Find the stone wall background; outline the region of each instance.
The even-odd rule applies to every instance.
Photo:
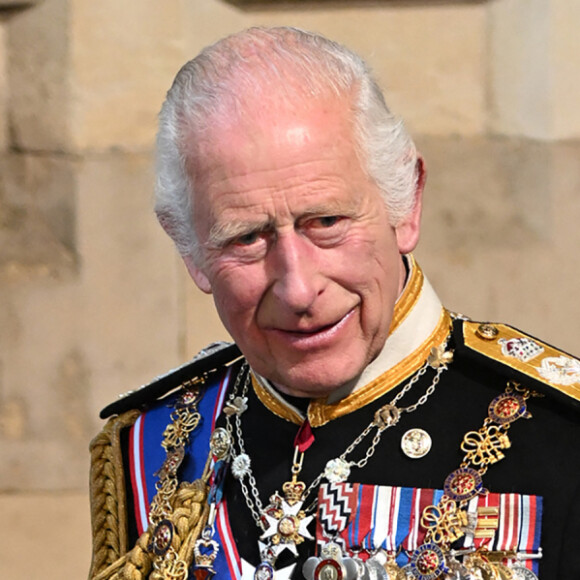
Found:
[[[89,566],[88,442],[100,427],[98,410],[121,393],[188,359],[207,342],[224,336],[206,297],[196,292],[151,213],[152,177],[151,162],[156,116],[165,92],[179,66],[208,43],[228,33],[254,24],[290,24],[322,32],[358,50],[370,61],[386,89],[387,101],[406,121],[426,157],[429,174],[422,241],[417,256],[446,305],[477,318],[507,321],[571,352],[579,353],[580,277],[577,254],[580,244],[580,59],[580,3],[567,0],[404,0],[273,3],[244,10],[220,0],[53,0],[35,1],[0,0],[0,471],[0,578],[19,580],[42,575],[46,580],[85,577]]]

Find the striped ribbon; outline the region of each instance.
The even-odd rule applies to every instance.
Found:
[[[356,552],[372,552],[381,548],[392,553],[398,553],[397,563],[402,566],[408,562],[405,552],[412,552],[424,542],[426,531],[420,524],[421,516],[425,507],[438,504],[443,494],[442,490],[343,483],[325,483],[320,486],[316,537],[319,548],[329,541],[338,539],[350,556]],[[460,541],[462,548],[483,548],[491,550],[511,550],[521,553],[532,554],[538,551],[540,545],[542,498],[530,495],[489,493],[475,497],[469,502],[468,512],[477,523],[474,532],[467,533]],[[526,565],[537,572],[537,560],[526,560]]]

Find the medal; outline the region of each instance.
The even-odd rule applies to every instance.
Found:
[[[422,580],[437,580],[447,569],[443,552],[439,546],[433,542],[428,542],[423,544],[413,552],[410,562],[410,570],[415,579]]]
[[[534,572],[522,565],[516,565],[512,567],[513,576],[514,580],[538,580],[538,576]]]
[[[260,539],[270,541],[272,551],[275,558],[286,549],[290,550],[294,555],[298,555],[296,547],[306,539],[314,539],[307,528],[314,516],[306,514],[302,508],[304,492],[306,488],[305,484],[297,479],[302,467],[304,452],[300,452],[298,444],[295,448],[292,470],[292,480],[284,483],[282,487],[284,494],[283,500],[277,493],[272,496],[272,501],[261,514],[261,518],[265,525],[265,530]]]
[[[355,580],[359,577],[359,567],[353,558],[343,557],[342,552],[342,548],[337,544],[333,542],[329,542],[322,547],[320,557],[314,557],[308,558],[304,564],[302,569],[304,576],[307,580]]]
[[[264,561],[258,565],[255,571],[254,576],[254,580],[272,580],[274,577],[274,568],[268,561]]]
[[[306,539],[314,539],[309,532],[307,527],[312,520],[313,516],[307,516],[302,509],[303,501],[296,501],[292,504],[288,503],[288,499],[283,499],[276,505],[270,504],[263,513],[263,517],[266,523],[266,531],[259,537],[263,540],[270,540],[272,545],[272,549],[276,557],[285,549],[289,549],[294,555],[298,554],[296,547]]]

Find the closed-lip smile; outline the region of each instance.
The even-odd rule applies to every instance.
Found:
[[[344,315],[336,321],[328,324],[303,328],[272,328],[267,331],[273,333],[278,337],[296,347],[301,349],[321,347],[326,346],[335,337],[354,315],[356,308],[352,308]]]

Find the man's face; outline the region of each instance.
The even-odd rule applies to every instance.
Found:
[[[195,200],[195,228],[203,249],[204,263],[198,266],[185,259],[193,278],[202,290],[212,293],[222,321],[253,368],[290,395],[321,397],[357,378],[368,363],[378,354],[386,340],[394,306],[405,278],[400,252],[410,251],[416,242],[419,222],[393,227],[377,186],[366,175],[356,153],[348,104],[334,98],[303,107],[267,109],[216,131],[198,146],[194,178],[197,192]]]

